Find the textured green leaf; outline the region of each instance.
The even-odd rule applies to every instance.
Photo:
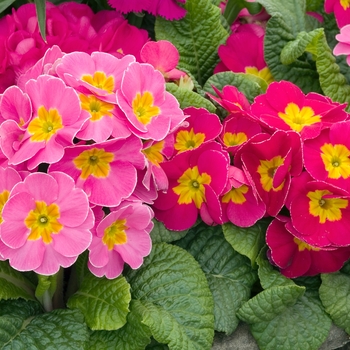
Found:
[[[120,329],[113,331],[95,331],[91,334],[89,346],[89,350],[111,349],[126,350],[144,350],[147,344],[149,344],[151,335],[150,329],[142,323],[142,317],[139,311],[138,301],[131,301],[130,306],[130,311],[127,317],[127,323]]]
[[[165,228],[164,224],[156,220],[153,220],[154,226],[150,234],[152,239],[152,242],[155,243],[167,242],[167,243],[175,241],[180,239],[186,235],[188,231],[189,230],[181,231],[172,231]]]
[[[183,19],[176,21],[168,21],[162,17],[157,17],[155,27],[156,40],[169,40],[176,46],[179,51],[180,57],[179,66],[185,68],[192,73],[200,85],[203,85],[208,78],[212,75],[215,67],[219,60],[217,52],[218,46],[226,41],[228,33],[222,25],[220,18],[221,16],[219,7],[213,5],[210,0],[187,0],[184,6],[187,11],[186,15]]]
[[[260,251],[265,244],[265,235],[266,229],[259,223],[258,223],[251,227],[247,228],[243,228],[236,226],[231,223],[227,223],[222,226],[223,232],[226,239],[236,251],[243,255],[248,257],[251,261],[251,264],[254,266],[257,257]]]
[[[187,350],[198,349],[202,350],[211,349],[214,333],[213,299],[204,274],[195,259],[186,251],[178,247],[165,243],[158,243],[153,245],[152,252],[145,260],[143,265],[137,270],[129,270],[126,276],[132,288],[132,297],[140,302],[138,304],[142,310],[143,322],[151,329],[153,337],[160,343],[168,344],[170,349]]]
[[[41,35],[43,40],[46,42],[46,4],[45,0],[34,0],[34,2],[36,6],[36,10],[40,32]]]
[[[340,272],[329,274],[321,274],[322,283],[319,291],[320,297],[325,309],[329,314],[336,325],[342,328],[350,335],[350,276]]]
[[[35,296],[34,292],[36,287],[26,278],[19,272],[10,267],[7,261],[0,261],[0,299],[11,299],[22,298],[28,300],[35,300]]]
[[[210,227],[204,224],[202,224],[190,230],[187,236],[175,243],[187,250],[198,261],[208,280],[209,286],[214,298],[214,306],[215,330],[229,334],[235,330],[239,322],[236,313],[243,303],[249,299],[252,286],[257,279],[256,271],[252,269],[249,259],[237,253],[225,239],[223,235],[221,226]]]
[[[44,349],[51,350],[60,350],[64,349],[77,350],[82,350],[87,349],[87,343],[89,336],[89,332],[82,315],[78,310],[55,310],[49,313],[37,315],[36,310],[31,310],[23,304],[23,308],[27,312],[22,312],[21,316],[17,313],[4,315],[0,317],[0,348],[3,350],[40,350]]]
[[[213,113],[214,113],[216,109],[214,105],[207,99],[195,92],[182,88],[177,85],[173,83],[167,83],[166,86],[167,91],[173,94],[178,101],[181,109],[192,106],[198,108],[202,107]]]
[[[87,275],[84,280],[79,290],[73,295],[69,299],[67,304],[69,308],[79,308],[85,317],[86,322],[91,329],[96,330],[115,330],[122,327],[126,322],[126,318],[129,311],[129,305],[131,298],[130,291],[130,287],[125,278],[121,276],[115,279],[111,280],[104,278],[98,278],[92,275]]]
[[[212,94],[216,96],[215,92],[212,88],[212,84],[221,91],[224,86],[228,85],[235,86],[241,92],[246,96],[251,104],[257,95],[263,94],[267,90],[267,85],[266,81],[256,76],[250,74],[227,72],[222,72],[216,74],[209,78],[205,85],[204,84],[203,90]]]
[[[21,318],[25,318],[39,314],[41,314],[43,311],[41,304],[37,301],[26,301],[22,299],[15,300],[0,300],[0,316],[8,315],[17,316]]]

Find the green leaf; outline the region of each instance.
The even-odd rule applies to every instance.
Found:
[[[188,230],[182,231],[172,231],[167,229],[164,225],[164,224],[156,220],[153,220],[154,226],[151,232],[150,233],[152,240],[153,244],[154,243],[168,242],[166,243],[172,242],[178,240],[182,238],[187,234]]]
[[[220,22],[220,9],[212,4],[210,0],[187,0],[183,7],[188,11],[186,15],[183,19],[176,21],[170,21],[158,16],[156,20],[155,28],[156,40],[167,40],[172,42],[178,49],[180,56],[179,66],[185,68],[193,74],[198,83],[202,86],[209,77],[213,74],[213,70],[218,62],[219,58],[217,52],[218,46],[226,41],[228,33]]]
[[[16,300],[0,300],[0,317],[5,315],[10,316],[16,317],[25,318],[39,314],[44,313],[41,304],[37,301],[26,301],[22,299],[18,299]]]
[[[251,227],[247,228],[243,228],[236,226],[231,223],[227,223],[222,226],[223,232],[226,239],[236,251],[243,255],[248,257],[251,261],[252,266],[254,266],[257,257],[260,251],[265,244],[265,235],[266,229],[259,223],[258,223]]]
[[[241,92],[246,96],[250,103],[252,103],[255,97],[265,92],[267,88],[267,84],[266,81],[256,76],[249,74],[238,73],[228,72],[222,72],[214,75],[208,79],[203,88],[203,90],[212,94],[216,96],[215,92],[212,88],[212,84],[221,91],[224,86],[228,85],[235,86]]]
[[[24,349],[29,350],[40,350],[44,349],[57,350],[65,349],[76,350],[80,350],[87,349],[87,343],[89,336],[89,332],[82,315],[78,310],[55,310],[49,313],[37,315],[36,312],[25,307],[26,313],[22,312],[21,316],[17,314],[8,314],[0,317],[0,348],[3,350]]]
[[[0,4],[0,13],[7,9],[7,8],[13,4],[16,0],[2,0]]]
[[[28,300],[35,300],[35,296],[34,291],[35,291],[35,287],[28,279],[23,276],[23,274],[15,270],[9,266],[8,262],[4,261],[0,261],[0,299],[13,299],[22,298]]]
[[[194,92],[180,87],[173,83],[166,83],[166,87],[167,91],[171,93],[178,100],[181,109],[192,106],[198,108],[202,107],[213,113],[215,112],[216,108],[209,100]]]
[[[252,286],[257,279],[256,271],[252,269],[249,259],[237,253],[225,239],[223,235],[221,226],[211,227],[203,224],[191,229],[187,236],[175,243],[185,249],[198,261],[208,280],[209,286],[214,298],[214,308],[215,330],[229,334],[235,330],[239,322],[236,313],[243,303],[249,299]]]
[[[329,274],[321,274],[322,283],[319,292],[321,300],[326,310],[329,314],[336,325],[342,328],[350,335],[350,276],[340,272]]]
[[[127,317],[127,323],[120,329],[113,331],[95,331],[91,334],[89,346],[89,350],[111,349],[126,350],[144,350],[145,348],[150,342],[151,333],[149,328],[142,323],[142,315],[140,314],[138,302],[132,300],[130,304],[130,311]]]
[[[228,0],[225,8],[224,15],[224,16],[227,20],[229,24],[232,24],[237,17],[239,13],[242,9],[248,9],[249,13],[252,14],[256,14],[260,12],[262,8],[260,7],[262,6],[257,3],[246,2],[245,0]]]
[[[34,0],[34,2],[36,6],[36,10],[40,32],[43,40],[46,42],[46,4],[45,0]]]
[[[322,8],[323,10],[324,0],[306,0],[306,11],[315,12],[320,11]]]
[[[160,343],[168,344],[170,349],[184,349],[188,350],[197,349],[205,350],[211,348],[214,334],[213,298],[204,274],[198,264],[190,254],[181,248],[165,243],[158,243],[153,245],[152,252],[145,260],[143,265],[137,270],[131,270],[125,275],[131,286],[133,299],[139,300],[138,306],[142,311],[143,323],[150,328],[153,336]]]
[[[78,308],[82,312],[89,327],[94,330],[115,330],[122,327],[126,322],[126,318],[129,311],[129,305],[131,298],[130,291],[130,287],[125,278],[121,276],[115,279],[111,280],[104,278],[98,278],[90,274],[86,276],[79,290],[69,298],[67,304],[69,308]]]

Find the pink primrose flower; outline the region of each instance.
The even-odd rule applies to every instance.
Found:
[[[104,217],[101,221],[96,223],[91,244],[89,247],[89,258],[88,267],[93,274],[99,277],[106,276],[109,280],[117,277],[122,273],[124,266],[126,262],[131,268],[136,269],[140,267],[143,262],[143,258],[149,254],[151,250],[151,239],[149,234],[153,227],[153,223],[151,220],[153,217],[153,213],[150,207],[139,202],[123,202],[117,207],[112,209],[111,213]]]
[[[120,90],[117,91],[117,103],[125,114],[128,121],[131,132],[143,139],[149,139],[159,141],[165,138],[167,134],[175,130],[186,117],[180,108],[177,99],[165,90],[165,83],[164,78],[161,73],[148,64],[141,64],[136,62],[129,65],[124,74]]]
[[[350,24],[348,24],[341,28],[340,29],[340,34],[336,34],[336,39],[338,42],[334,48],[332,53],[336,56],[341,55],[347,55],[347,56],[346,60],[348,65],[350,65]],[[349,13],[350,15],[350,10]]]
[[[158,194],[155,181],[155,178],[153,182],[147,172],[150,172],[147,167],[142,170],[137,170],[137,182],[133,193],[129,196],[127,200],[132,202],[139,201],[149,204],[153,204],[155,199],[158,197]],[[163,172],[161,181],[162,181],[161,185],[168,188],[168,181],[166,176],[163,170]],[[149,186],[148,189],[145,185],[146,181],[144,180],[149,177]],[[156,173],[158,176],[159,172]],[[166,179],[166,185],[165,182],[165,177]],[[151,175],[153,176],[153,172]],[[155,171],[154,174],[155,175]]]
[[[305,168],[311,175],[315,179],[325,181],[350,192],[350,121],[335,123],[328,129],[323,130],[317,138],[305,141],[303,148]]]
[[[158,16],[164,17],[169,20],[177,20],[183,18],[186,14],[186,10],[177,3],[185,3],[187,0],[157,0],[149,1],[127,0],[108,0],[109,5],[122,13],[137,12],[146,11],[153,15]]]
[[[284,205],[289,189],[291,177],[299,175],[302,170],[301,140],[298,134],[294,132],[289,132],[277,131],[271,136],[267,134],[258,134],[253,137],[238,150],[235,156],[234,162],[237,167],[243,169],[252,187],[259,195],[261,199],[266,205],[266,210],[269,215],[276,216]]]
[[[299,133],[303,140],[313,138],[319,135],[322,129],[337,121],[341,121],[347,119],[347,114],[342,110],[346,105],[337,103],[333,103],[330,99],[315,93],[304,95],[300,88],[292,83],[287,81],[281,81],[270,84],[265,94],[256,97],[251,107],[252,114],[261,122],[274,130],[293,130]]]
[[[169,230],[182,230],[189,229],[196,221],[199,213],[204,222],[210,225],[222,223],[222,214],[219,197],[225,188],[228,177],[229,158],[227,153],[223,151],[220,145],[215,142],[209,142],[201,147],[190,152],[184,152],[179,154],[169,161],[161,164],[169,180],[169,188],[167,192],[159,192],[158,197],[155,201],[153,207],[155,214],[155,218],[163,223]]]
[[[326,13],[334,13],[334,14],[338,27],[341,28],[345,26],[350,23],[350,2],[347,0],[325,0],[324,4],[324,8]]]
[[[290,218],[284,217],[278,217],[272,221],[267,230],[266,235],[266,242],[270,249],[268,254],[273,263],[279,267],[282,274],[289,278],[296,278],[302,276],[312,276],[321,273],[330,273],[338,271],[350,257],[350,247],[332,248],[321,248],[310,245],[295,235],[296,231],[290,224]]]
[[[257,196],[250,184],[246,176],[242,170],[236,167],[230,166],[229,173],[228,192],[224,191],[220,198],[223,215],[223,222],[231,222],[235,225],[241,227],[249,227],[253,225],[266,214],[266,206]]]
[[[175,142],[174,146],[176,154],[200,147],[203,144],[212,141],[218,137],[222,129],[222,126],[219,117],[215,114],[211,113],[204,108],[189,107],[184,109],[184,115],[188,116],[183,124],[174,132]]]
[[[112,139],[101,143],[97,143],[90,145],[77,145],[66,148],[63,158],[57,163],[50,165],[49,172],[54,171],[62,171],[71,176],[75,181],[77,186],[83,189],[88,195],[89,201],[94,204],[102,206],[118,206],[122,200],[128,198],[133,192],[135,188],[137,179],[136,170],[145,168],[145,158],[141,151],[142,147],[142,141],[133,136],[131,136],[124,140],[116,140]]]
[[[57,272],[61,266],[68,267],[72,265],[80,254],[87,249],[91,242],[92,236],[90,230],[93,226],[94,218],[86,195],[80,188],[75,188],[73,179],[61,172],[51,173],[52,174],[34,173],[29,175],[12,189],[10,196],[3,209],[2,214],[3,221],[0,227],[2,257],[9,260],[10,265],[18,271],[32,271],[44,275],[51,275]]]

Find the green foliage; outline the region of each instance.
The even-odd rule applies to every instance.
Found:
[[[249,12],[251,14],[256,14],[260,12],[262,8],[258,3],[253,2],[248,2],[244,0],[228,0],[225,8],[224,15],[224,16],[229,24],[232,24],[237,17],[239,13],[241,10],[246,8]]]
[[[169,243],[180,239],[186,235],[188,231],[189,230],[181,231],[172,231],[167,229],[164,225],[164,224],[156,220],[153,220],[154,226],[150,234],[152,239],[153,244],[154,243],[159,243],[164,242]]]
[[[36,11],[38,19],[39,29],[40,29],[40,33],[44,41],[46,42],[46,4],[45,0],[34,0],[34,2],[36,6]]]
[[[0,15],[1,13],[1,12],[5,11],[8,7],[12,5],[16,0],[2,0],[0,3]]]

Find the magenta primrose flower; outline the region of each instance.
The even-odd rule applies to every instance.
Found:
[[[158,198],[154,202],[153,209],[155,213],[155,218],[163,223],[169,230],[182,230],[189,229],[196,221],[199,213],[204,222],[210,225],[222,223],[222,215],[219,197],[225,188],[228,177],[229,158],[227,153],[223,151],[220,145],[215,142],[209,142],[201,147],[187,152],[180,153],[171,160],[163,163],[161,165],[169,180],[169,188],[167,192],[159,192]]]
[[[326,13],[334,13],[334,14],[338,27],[341,28],[345,26],[350,23],[350,4],[349,0],[325,0],[324,7]]]
[[[97,222],[93,231],[93,238],[89,248],[89,258],[88,267],[93,274],[99,277],[105,276],[110,279],[116,278],[122,273],[124,266],[126,262],[131,268],[136,269],[140,267],[143,262],[143,258],[149,254],[151,250],[151,239],[149,234],[153,227],[153,223],[151,220],[153,217],[153,213],[150,207],[140,202],[122,202],[118,207],[112,208],[111,212],[99,222]]]
[[[50,174],[40,173],[34,173],[29,175],[21,182],[14,186],[7,201],[3,207],[2,216],[3,221],[0,226],[1,248],[1,254],[4,259],[8,259],[11,266],[19,271],[34,271],[43,275],[51,275],[56,273],[60,267],[68,267],[72,265],[80,254],[87,249],[91,242],[92,236],[90,231],[94,224],[94,217],[90,208],[87,196],[81,189],[75,187],[73,179],[62,172],[55,172]]]

